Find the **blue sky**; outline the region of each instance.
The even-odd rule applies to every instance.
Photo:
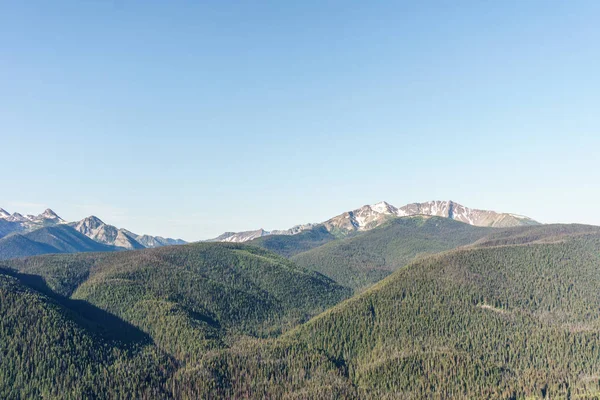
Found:
[[[227,231],[286,228],[299,223],[321,221],[349,209],[384,200],[396,205],[435,199],[451,199],[471,207],[526,214],[543,222],[578,222],[600,224],[600,1],[524,1],[322,2],[219,2],[89,1],[0,2],[0,145],[2,172],[0,206],[12,212],[38,213],[48,206],[70,221],[94,214],[107,222],[141,233],[168,235],[196,241]]]

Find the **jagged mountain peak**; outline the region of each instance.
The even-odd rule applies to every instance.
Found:
[[[94,215],[91,215],[81,220],[78,224],[85,224],[89,226],[98,227],[106,224],[101,220],[101,219]]]
[[[52,209],[48,208],[38,215],[31,215],[24,216],[17,212],[10,214],[5,210],[0,208],[0,219],[10,223],[4,227],[0,233],[0,238],[14,232],[32,232],[44,227],[51,227],[57,225],[67,225],[73,228],[78,232],[99,243],[130,249],[139,249],[147,247],[157,247],[180,244],[185,244],[186,242],[180,239],[162,238],[164,237],[145,235],[138,235],[124,229],[120,229],[114,226],[107,224],[95,215],[91,215],[81,220],[68,223],[64,220],[55,212]]]
[[[6,219],[12,222],[24,222],[29,220],[21,214],[17,212],[15,212]]]
[[[107,224],[97,217],[92,215],[82,220],[71,224],[79,232],[101,243],[131,249],[149,248],[183,244],[188,243],[180,239],[164,238],[159,236],[139,235],[123,228],[118,228],[112,225]]]
[[[47,208],[43,213],[38,216],[47,219],[57,219],[61,220],[63,219],[51,209],[49,208]]]
[[[375,204],[369,206],[372,210],[380,213],[391,214],[395,213],[397,209],[397,208],[393,206],[385,201],[382,201]]]

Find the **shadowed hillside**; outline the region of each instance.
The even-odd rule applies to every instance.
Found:
[[[289,261],[274,254],[258,248],[238,244],[203,243],[126,252],[44,256],[21,260],[12,260],[4,262],[14,269],[31,274],[40,274],[54,291],[74,299],[84,300],[133,324],[148,333],[159,346],[179,358],[187,358],[198,354],[208,348],[220,347],[225,338],[234,335],[268,336],[275,335],[349,296],[351,292],[318,273],[299,268]]]

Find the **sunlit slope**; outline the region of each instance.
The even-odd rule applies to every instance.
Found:
[[[349,377],[367,397],[436,398],[460,397],[481,398],[562,397],[597,394],[600,375],[600,237],[597,233],[582,234],[582,229],[571,230],[559,225],[546,227],[545,236],[554,239],[549,243],[524,244],[456,250],[414,262],[363,293],[320,315],[288,335],[287,340],[297,340],[325,353],[348,367]],[[512,239],[521,242],[523,236],[521,231]]]

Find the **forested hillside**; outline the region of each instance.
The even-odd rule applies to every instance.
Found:
[[[545,237],[554,239],[552,243],[491,247],[452,251],[415,262],[364,293],[322,314],[288,335],[347,365],[349,378],[366,397],[446,398],[453,397],[486,398],[522,398],[530,396],[537,398],[590,398],[599,394],[600,366],[600,291],[600,237],[597,233],[568,235],[572,227],[546,226]],[[521,230],[513,239],[520,242],[525,236]],[[543,238],[534,230],[536,241]]]
[[[177,358],[184,359],[195,356],[209,348],[217,348],[232,336],[247,335],[259,337],[276,335],[349,296],[350,290],[317,273],[299,268],[289,261],[274,254],[258,248],[236,244],[210,243],[196,244],[126,252],[99,254],[57,255],[7,261],[7,265],[21,272],[40,275],[56,293],[88,302],[123,319],[147,332],[160,347]]]
[[[98,319],[105,321],[111,317],[101,318],[102,310],[92,311],[89,306],[85,308],[86,313],[79,313],[74,309],[69,309],[56,299],[27,285],[32,278],[4,270],[0,270],[0,352],[0,399],[38,398],[75,399],[104,397],[111,398],[160,398],[166,395],[166,380],[174,371],[175,363],[141,335],[132,335],[133,328],[124,331],[140,340],[136,343],[127,343],[102,336],[97,329],[93,329],[94,322],[84,319],[92,314]],[[117,328],[123,330],[122,322]]]
[[[55,255],[3,261],[0,273],[1,342],[2,346],[0,393],[5,398],[23,397],[74,398],[101,396],[145,398],[374,398],[592,398],[600,394],[600,275],[600,234],[597,227],[567,225],[494,230],[476,243],[435,255],[421,257],[355,297],[342,301],[351,292],[324,276],[295,266],[292,262],[263,249],[237,244],[197,244],[128,252]],[[411,219],[413,228],[444,229],[456,233],[456,227],[435,226],[435,218]],[[306,318],[327,307],[326,311],[304,323]]]
[[[286,257],[290,257],[323,245],[329,242],[338,239],[322,225],[318,225],[312,228],[293,235],[270,235],[261,237],[248,242],[248,244],[264,248]]]
[[[494,231],[493,228],[476,227],[464,223],[441,217],[418,216],[412,217],[396,218],[376,228],[349,238],[334,241],[292,257],[293,261],[299,265],[322,273],[343,285],[357,289],[362,289],[382,279],[415,258],[469,244]]]

